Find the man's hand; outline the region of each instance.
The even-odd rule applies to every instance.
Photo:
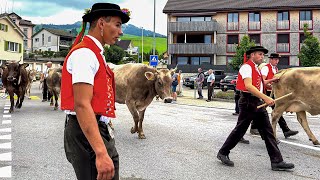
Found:
[[[113,178],[115,173],[114,166],[112,159],[110,158],[108,154],[103,154],[105,155],[97,155],[96,158],[96,166],[98,174],[97,176],[97,180],[109,180]]]
[[[267,96],[266,95],[264,99],[263,99],[266,104],[268,104],[268,106],[273,106],[275,103],[274,99],[270,98],[272,97]]]

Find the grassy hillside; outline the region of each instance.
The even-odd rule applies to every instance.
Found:
[[[142,37],[140,36],[128,35],[128,34],[123,36],[119,39],[126,40],[131,40],[133,44],[133,46],[138,46],[139,48],[140,54],[142,50]],[[161,54],[167,51],[167,38],[164,38],[156,37],[156,50]],[[153,43],[153,37],[143,37],[143,39],[144,53],[149,52],[151,49],[152,51]]]

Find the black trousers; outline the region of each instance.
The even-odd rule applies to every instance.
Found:
[[[240,95],[240,91],[236,90],[235,91],[235,95],[234,93],[235,97],[234,95],[235,103],[235,112],[239,114],[239,103]]]
[[[239,104],[240,112],[238,117],[238,121],[236,127],[232,131],[219,151],[222,155],[229,155],[230,151],[237,145],[240,140],[244,135],[249,127],[250,124],[253,119],[255,120],[260,133],[261,133],[264,138],[265,143],[271,162],[275,163],[282,162],[283,160],[281,153],[277,145],[276,139],[274,137],[272,128],[270,123],[268,114],[265,108],[256,109],[258,108],[255,108],[263,103],[261,100],[254,96],[249,93],[242,93],[239,100]]]
[[[97,180],[97,171],[95,163],[96,163],[96,155],[82,131],[78,123],[78,121],[75,115],[67,115],[64,133],[64,145],[66,156],[68,160],[72,165],[76,174],[78,180]],[[102,138],[107,149],[108,154],[113,161],[114,166],[115,170],[115,174],[113,180],[119,180],[119,156],[115,147],[115,141],[110,135],[106,124],[100,121],[98,121],[99,130]]]
[[[210,86],[210,82],[209,81],[207,85],[208,87],[208,100],[211,100],[212,98],[212,97],[214,90],[214,85]]]
[[[44,79],[43,84],[43,100],[50,100],[52,96],[52,95],[48,89],[47,82],[46,84],[46,79]]]
[[[283,132],[287,132],[290,131],[290,130],[284,118],[282,117],[284,116],[281,116],[278,122],[279,125]],[[251,129],[258,129],[256,123],[255,125],[255,121],[252,121],[251,125]],[[269,96],[270,96],[271,92],[272,91],[266,91],[266,95]],[[275,105],[270,107],[272,108],[273,109],[274,109]],[[275,96],[271,97],[274,98],[274,97]]]

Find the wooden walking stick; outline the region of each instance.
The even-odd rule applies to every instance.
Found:
[[[285,95],[274,100],[275,102],[279,100],[283,99],[293,94],[292,92],[290,93],[289,93]],[[256,109],[259,109],[268,105],[269,104],[265,103],[256,107],[258,108]]]

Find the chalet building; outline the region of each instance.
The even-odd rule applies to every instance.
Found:
[[[304,24],[308,24],[309,30],[313,35],[319,39],[320,35],[320,1],[296,1],[293,4],[291,1],[243,0],[228,0],[223,1],[219,0],[204,0],[200,1],[194,0],[169,0],[163,10],[168,17],[167,28],[169,63],[173,66],[178,64],[180,68],[195,72],[198,67],[219,69],[224,69],[229,72],[228,65],[234,55],[242,37],[247,34],[257,45],[261,45],[267,48],[270,53],[278,53],[282,56],[280,60],[279,65],[284,67],[301,65],[298,56],[302,42],[305,38],[303,31]]]

